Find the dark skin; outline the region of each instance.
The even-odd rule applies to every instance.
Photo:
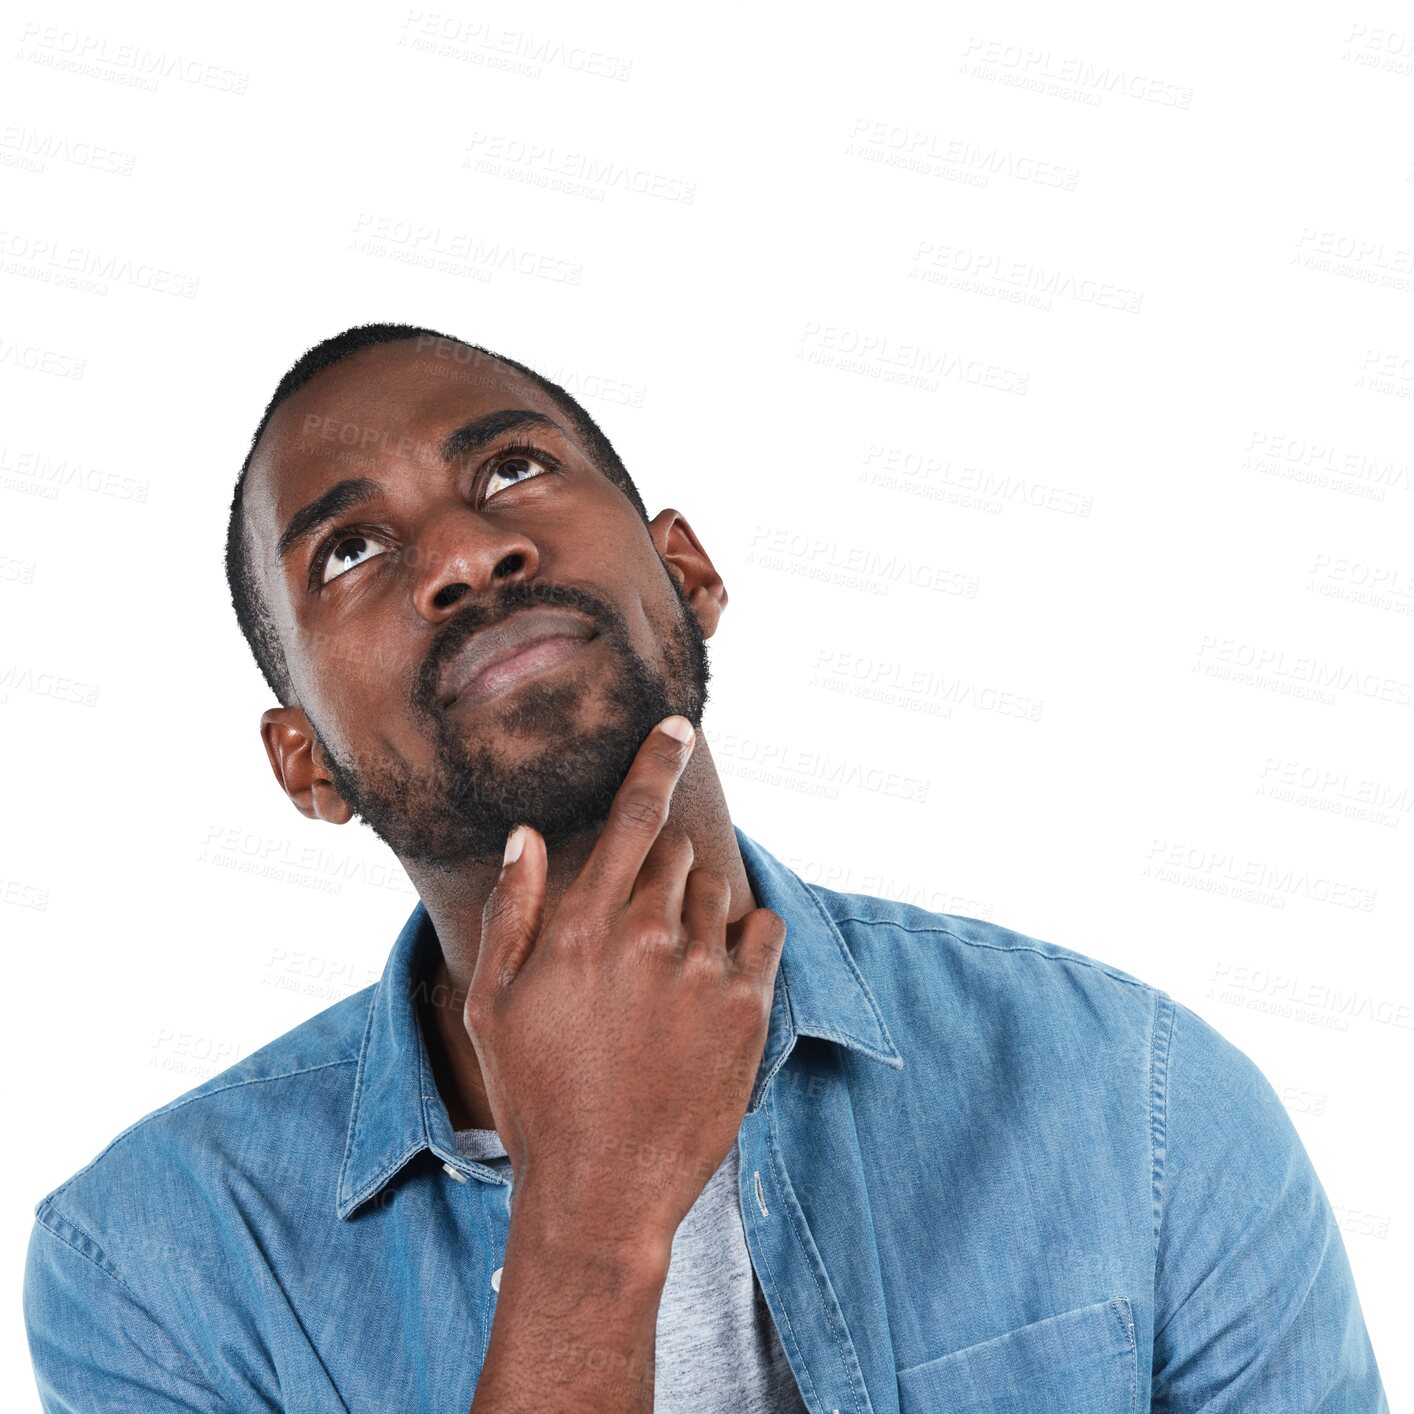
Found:
[[[481,946],[483,910],[500,873],[502,847],[510,825],[527,820],[545,839],[545,920],[580,873],[600,835],[610,804],[652,722],[678,711],[700,728],[703,684],[685,614],[691,615],[699,642],[714,635],[727,601],[726,588],[684,516],[665,508],[646,526],[624,494],[595,467],[564,411],[517,371],[482,355],[450,360],[409,340],[366,348],[319,374],[275,413],[252,460],[246,494],[255,572],[279,628],[297,704],[264,712],[261,736],[277,780],[303,815],[341,825],[359,814],[393,846],[432,918],[442,949],[421,1008],[428,1051],[453,1128],[497,1126],[462,1013]],[[478,629],[519,608],[562,604],[592,618],[596,635],[570,658],[493,697],[444,711],[431,696],[439,667]],[[726,881],[729,924],[756,910],[717,772],[700,729],[672,798],[663,835],[686,837],[694,864]],[[338,482],[355,476],[383,481],[387,490],[342,514],[282,560],[276,547],[292,516]],[[440,452],[445,437],[472,419],[511,408],[541,413],[558,426],[518,429],[445,465]],[[500,448],[531,441],[554,460],[510,467],[488,482]],[[309,584],[315,554],[328,531],[344,534],[342,552]],[[354,526],[379,533],[356,546],[346,538]]]

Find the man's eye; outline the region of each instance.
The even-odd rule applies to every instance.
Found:
[[[484,499],[489,499],[492,494],[491,485],[495,477],[507,477],[516,478],[511,484],[518,484],[520,480],[531,479],[540,474],[553,470],[555,463],[547,456],[537,453],[533,455],[517,451],[498,458],[488,478],[487,489]],[[524,474],[534,468],[539,468],[528,477]]]
[[[375,555],[386,551],[387,547],[363,534],[350,534],[339,537],[330,542],[321,571],[321,582],[326,584],[339,575],[361,563],[365,551],[372,551]]]
[[[387,551],[388,547],[368,535],[351,532],[337,535],[328,542],[316,570],[320,583],[327,584],[348,570],[356,567],[366,559]],[[560,465],[554,458],[533,448],[509,448],[495,460],[488,478],[488,488],[483,497],[483,501],[495,494],[489,483],[496,477],[508,478],[510,486],[552,471]]]

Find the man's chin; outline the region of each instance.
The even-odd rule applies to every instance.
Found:
[[[564,748],[565,744],[588,738],[605,727],[610,709],[602,694],[590,691],[581,681],[561,683],[526,682],[479,700],[451,704],[442,717],[443,739],[471,749],[452,752],[469,767],[478,767],[476,747],[480,747],[483,762],[492,742],[496,756],[514,764],[526,753],[516,751],[516,743],[537,751]]]

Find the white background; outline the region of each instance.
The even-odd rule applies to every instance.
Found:
[[[236,627],[221,569],[228,502],[252,432],[280,374],[310,343],[368,319],[429,324],[528,363],[579,395],[617,446],[650,506],[686,514],[729,587],[705,729],[737,825],[810,880],[991,920],[1121,967],[1193,1007],[1261,1066],[1290,1112],[1336,1209],[1392,1407],[1408,1401],[1408,1073],[1414,1029],[1411,943],[1414,302],[1414,28],[1396,6],[1198,7],[1140,16],[1129,7],[801,7],[776,17],[741,2],[680,11],[495,2],[433,10],[247,5],[245,13],[35,4],[5,29],[0,474],[0,715],[8,760],[0,905],[7,965],[6,1408],[35,1407],[18,1297],[33,1206],[131,1122],[376,976],[414,900],[405,876],[370,831],[305,822],[276,787],[256,732],[269,698]]]

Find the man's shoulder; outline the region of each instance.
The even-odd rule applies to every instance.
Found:
[[[983,918],[931,910],[912,903],[867,894],[840,892],[815,883],[806,886],[847,940],[853,955],[867,954],[878,961],[882,952],[912,964],[927,956],[945,966],[976,974],[979,981],[990,975],[1003,984],[1008,980],[1035,982],[1046,980],[1059,987],[1126,988],[1153,997],[1166,995],[1159,988],[1100,958]]]
[[[327,1144],[334,1166],[341,1156],[358,1059],[376,987],[371,985],[328,1006],[206,1080],[138,1118],[109,1140],[94,1158],[40,1200],[34,1211],[43,1222],[47,1214],[66,1213],[81,1227],[83,1214],[100,1215],[117,1204],[146,1205],[152,1185],[198,1186],[222,1181],[221,1170],[235,1158],[279,1154],[286,1139],[303,1148]]]
[[[1217,1108],[1234,1117],[1237,1132],[1250,1132],[1254,1122],[1278,1126],[1273,1146],[1290,1143],[1289,1124],[1269,1081],[1256,1062],[1203,1015],[1162,988],[1093,955],[980,918],[930,910],[914,904],[870,895],[845,893],[811,883],[808,889],[839,929],[856,966],[894,1024],[945,1037],[951,1050],[982,1037],[1043,1037],[1043,1050],[1060,1037],[1078,1049],[1088,1044],[1145,1054],[1157,1105],[1168,1087],[1172,1107]]]
[[[912,1044],[913,1052],[941,1055],[970,1045],[989,1050],[1003,1036],[1019,1064],[1046,1064],[1045,1058],[1057,1045],[1077,1053],[1097,1048],[1118,1055],[1144,1052],[1172,1003],[1169,993],[1103,958],[984,918],[938,911],[899,900],[808,885],[814,900],[832,921],[896,1045]]]

